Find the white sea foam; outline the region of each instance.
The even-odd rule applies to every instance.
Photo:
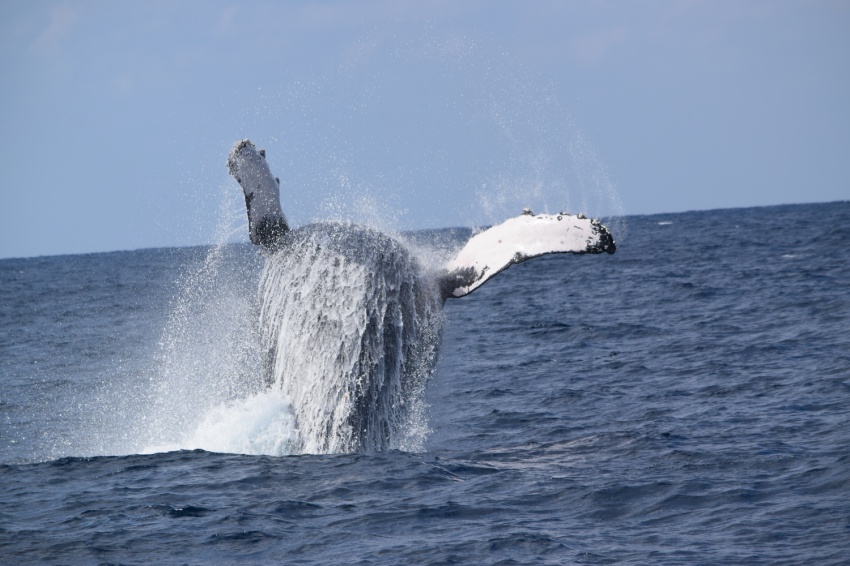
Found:
[[[291,406],[287,403],[280,389],[270,389],[260,393],[215,407],[208,412],[191,437],[183,443],[184,447],[199,448],[210,451],[219,452],[251,454],[285,455],[293,452],[298,439],[294,417]]]
[[[171,442],[150,445],[143,448],[140,453],[154,453],[181,450],[203,449],[212,452],[279,456],[293,453],[297,444],[297,435],[296,426],[292,410],[280,390],[270,389],[242,399],[235,400],[213,407],[207,411],[200,423],[183,437]]]

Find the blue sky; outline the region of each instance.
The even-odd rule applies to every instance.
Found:
[[[843,1],[520,2],[476,1],[173,2],[35,1],[0,4],[0,125],[0,257],[22,257],[247,240],[241,193],[226,173],[225,158],[233,143],[246,136],[267,149],[270,163],[282,182],[282,202],[292,225],[328,218],[345,218],[399,229],[486,224],[517,214],[524,205],[549,212],[565,209],[595,216],[843,200],[850,198],[850,5]]]

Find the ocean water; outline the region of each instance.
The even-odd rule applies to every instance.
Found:
[[[0,561],[4,564],[148,563],[435,564],[847,564],[850,554],[850,202],[628,217],[628,233],[613,256],[549,256],[513,266],[470,296],[446,303],[440,355],[422,404],[423,444],[418,450],[324,455],[287,453],[293,424],[287,402],[265,390],[257,331],[257,286],[262,258],[247,245],[0,260]],[[458,238],[461,230],[430,235]]]

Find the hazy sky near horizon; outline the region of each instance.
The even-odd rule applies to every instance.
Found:
[[[399,229],[488,224],[518,213],[524,205],[551,212],[564,209],[602,216],[850,199],[850,3],[839,1],[629,1],[609,2],[405,1],[240,2],[209,0],[127,2],[35,0],[0,4],[0,125],[0,257],[21,257],[248,240],[241,191],[228,176],[225,160],[233,143],[247,136],[264,148],[281,183],[283,207],[292,225],[328,218],[344,218]]]

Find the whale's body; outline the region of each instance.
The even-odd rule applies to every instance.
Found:
[[[440,271],[427,271],[403,241],[374,229],[347,223],[320,223],[290,230],[279,204],[279,181],[271,173],[262,151],[246,139],[234,146],[227,163],[245,193],[250,240],[268,250],[259,290],[261,336],[268,355],[268,382],[282,388],[294,411],[301,452],[328,453],[405,448],[411,430],[421,425],[422,393],[437,360],[444,300],[464,296],[510,265],[548,253],[613,253],[617,246],[604,225],[580,215],[535,215],[529,211],[476,235]]]
[[[275,386],[282,388],[294,411],[300,441],[297,452],[332,453],[405,447],[407,435],[417,415],[410,412],[418,403],[436,361],[442,318],[442,302],[437,285],[403,243],[374,229],[348,224],[322,222],[287,232],[282,249],[267,258],[260,282],[261,330],[264,348],[269,352],[269,373]]]

